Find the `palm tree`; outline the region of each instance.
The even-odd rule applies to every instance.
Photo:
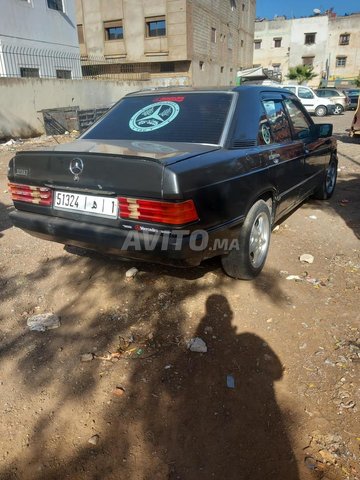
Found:
[[[297,65],[299,66],[289,68],[289,73],[285,76],[289,79],[292,80],[296,80],[300,85],[312,79],[318,75],[313,72],[313,67],[309,65]]]

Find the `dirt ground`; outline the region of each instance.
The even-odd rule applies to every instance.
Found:
[[[223,274],[218,260],[209,261],[197,268],[182,270],[103,257],[78,250],[68,251],[61,245],[36,239],[11,226],[7,213],[12,209],[7,188],[7,164],[16,149],[27,149],[53,143],[52,139],[31,140],[21,145],[0,148],[0,479],[185,480],[219,479],[260,480],[360,479],[359,371],[360,367],[360,241],[360,142],[346,137],[353,113],[325,119],[333,121],[339,149],[339,173],[336,193],[329,202],[309,201],[292,213],[273,234],[268,261],[262,274],[253,282],[234,281]],[[29,331],[25,321],[32,313],[55,312],[61,319],[61,327],[44,332]],[[198,335],[207,343],[208,353],[189,352],[186,341]],[[305,252],[314,256],[314,264],[302,264],[298,257]],[[132,279],[125,278],[125,272],[134,265],[140,272]],[[300,275],[302,281],[286,280],[287,275]],[[91,353],[89,362],[81,361],[81,354]]]

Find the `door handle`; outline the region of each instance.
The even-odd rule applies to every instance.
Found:
[[[279,154],[274,153],[270,154],[268,158],[270,159],[268,160],[274,161],[272,162],[276,164],[279,163],[280,158],[280,154]]]

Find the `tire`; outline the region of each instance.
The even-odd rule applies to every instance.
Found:
[[[335,115],[339,115],[343,113],[344,111],[344,107],[340,104],[336,104],[335,106],[334,113]]]
[[[268,206],[264,200],[258,200],[250,209],[242,226],[238,238],[238,244],[236,249],[232,250],[226,255],[222,256],[222,265],[226,274],[233,278],[238,279],[250,280],[255,278],[261,271],[265,263],[270,243],[271,227],[271,214]]]
[[[315,111],[315,115],[319,117],[322,117],[326,115],[327,113],[327,108],[325,106],[321,105],[317,107],[316,107]]]
[[[337,169],[338,163],[336,158],[332,157],[327,168],[324,176],[323,177],[322,182],[314,193],[314,198],[321,200],[326,200],[332,197],[335,189],[337,177]]]

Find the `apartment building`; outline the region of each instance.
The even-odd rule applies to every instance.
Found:
[[[0,29],[0,77],[22,77],[66,78],[81,77],[81,69],[76,25],[74,0],[1,0]]]
[[[235,84],[237,69],[252,66],[255,11],[255,0],[76,0],[78,31],[81,53],[84,59],[89,58],[89,71],[95,72],[94,59],[98,58],[99,71],[105,71],[101,66],[101,59],[112,62],[112,72],[137,72],[143,80],[163,75],[186,78],[186,84],[204,86],[227,85]]]
[[[332,11],[324,14],[317,14],[310,17],[287,19],[283,17],[278,17],[273,20],[259,20],[255,22],[254,43],[254,66],[261,66],[272,70],[281,72],[284,79],[290,67],[300,65],[311,65],[317,75],[309,84],[317,87],[320,83],[348,85],[360,74],[360,14],[355,14],[344,16],[336,16]]]

